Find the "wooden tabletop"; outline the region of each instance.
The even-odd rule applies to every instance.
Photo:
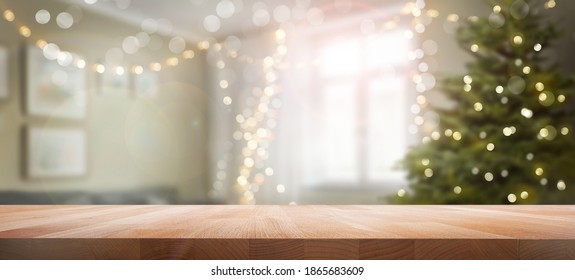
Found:
[[[228,205],[160,206],[139,205],[129,206],[0,206],[0,259],[575,259],[575,206],[355,206],[250,206]]]

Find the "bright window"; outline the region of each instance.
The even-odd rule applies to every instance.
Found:
[[[406,84],[408,65],[408,41],[404,38],[403,32],[392,32],[366,36],[345,36],[320,40],[315,57],[319,58],[314,76],[312,88],[318,113],[320,117],[314,128],[315,141],[313,143],[314,156],[311,160],[322,163],[309,164],[315,168],[309,173],[311,185],[326,187],[331,186],[353,188],[400,184],[404,174],[393,167],[403,156],[407,148],[408,138],[407,128],[408,94]]]

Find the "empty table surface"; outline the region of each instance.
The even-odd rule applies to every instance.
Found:
[[[311,205],[295,206],[189,205],[77,206],[42,205],[38,206],[0,206],[0,259],[575,259],[575,206],[409,206],[355,205],[335,206]]]

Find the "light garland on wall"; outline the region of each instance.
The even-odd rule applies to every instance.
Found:
[[[193,59],[198,51],[204,51],[211,47],[208,39],[200,42],[194,47],[186,48],[186,43],[184,39],[178,36],[170,38],[169,49],[174,55],[163,58],[165,59],[153,60],[148,63],[125,66],[120,63],[95,63],[88,68],[99,75],[111,70],[118,75],[123,75],[129,72],[138,75],[142,74],[146,70],[154,72],[159,72],[163,69],[178,66],[181,60],[188,60]],[[112,47],[107,52],[113,52],[122,58],[124,54],[132,55],[136,53],[141,48],[145,47],[149,42],[152,34],[142,31],[134,35],[131,35],[124,38],[120,47]],[[39,37],[34,43],[35,46],[42,50],[46,59],[57,61],[60,65],[64,66],[62,61],[68,61],[67,58],[74,54],[65,50],[58,44]],[[71,28],[74,24],[74,18],[69,12],[60,12],[56,18],[56,22],[59,27],[64,30]],[[51,14],[47,10],[41,9],[36,12],[35,17],[36,23],[42,25],[48,24],[52,18]],[[27,25],[22,24],[16,26],[19,35],[28,40],[33,38],[34,31]],[[16,20],[17,16],[12,9],[5,9],[2,13],[3,20],[16,25]],[[73,65],[80,69],[88,67],[85,60],[75,55]],[[93,4],[98,1],[95,1],[88,4]],[[235,57],[233,53],[229,57]]]
[[[286,32],[282,29],[278,29],[275,33],[276,50],[273,55],[264,57],[260,63],[264,83],[264,87],[254,87],[250,89],[251,99],[256,100],[251,106],[247,103],[244,111],[234,116],[239,129],[234,131],[233,138],[241,147],[240,164],[236,178],[233,183],[235,192],[239,194],[239,203],[244,204],[256,204],[256,195],[274,173],[273,169],[266,164],[269,158],[269,147],[273,141],[274,129],[277,125],[278,111],[281,107],[281,102],[277,95],[281,92],[281,87],[278,83],[280,70],[285,70],[282,65],[286,52]],[[211,191],[213,195],[217,197],[221,182],[217,181]],[[284,184],[276,184],[275,191],[280,194],[287,190]],[[232,105],[232,97],[226,95],[223,99],[224,106]],[[221,80],[219,84],[223,90],[227,89],[228,85],[226,80]],[[225,172],[225,166],[222,166],[218,172]]]

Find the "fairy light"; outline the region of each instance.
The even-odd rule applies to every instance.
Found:
[[[135,66],[132,67],[132,72],[137,75],[141,75],[143,72],[143,67],[139,65]]]
[[[151,71],[157,72],[161,71],[162,67],[163,66],[159,63],[155,62],[156,63],[151,63],[149,67]]]
[[[3,16],[5,20],[9,22],[13,22],[15,19],[15,15],[12,10],[6,10],[3,12]]]
[[[31,32],[30,28],[29,28],[26,26],[22,26],[19,28],[19,32],[22,36],[27,38],[31,36]]]
[[[95,64],[93,68],[97,73],[102,74],[104,73],[106,69],[104,65],[100,64]]]
[[[195,52],[192,50],[187,50],[182,53],[182,57],[185,59],[193,59],[195,56]]]
[[[463,189],[459,186],[455,186],[453,190],[454,193],[457,194],[461,194],[462,190]]]

